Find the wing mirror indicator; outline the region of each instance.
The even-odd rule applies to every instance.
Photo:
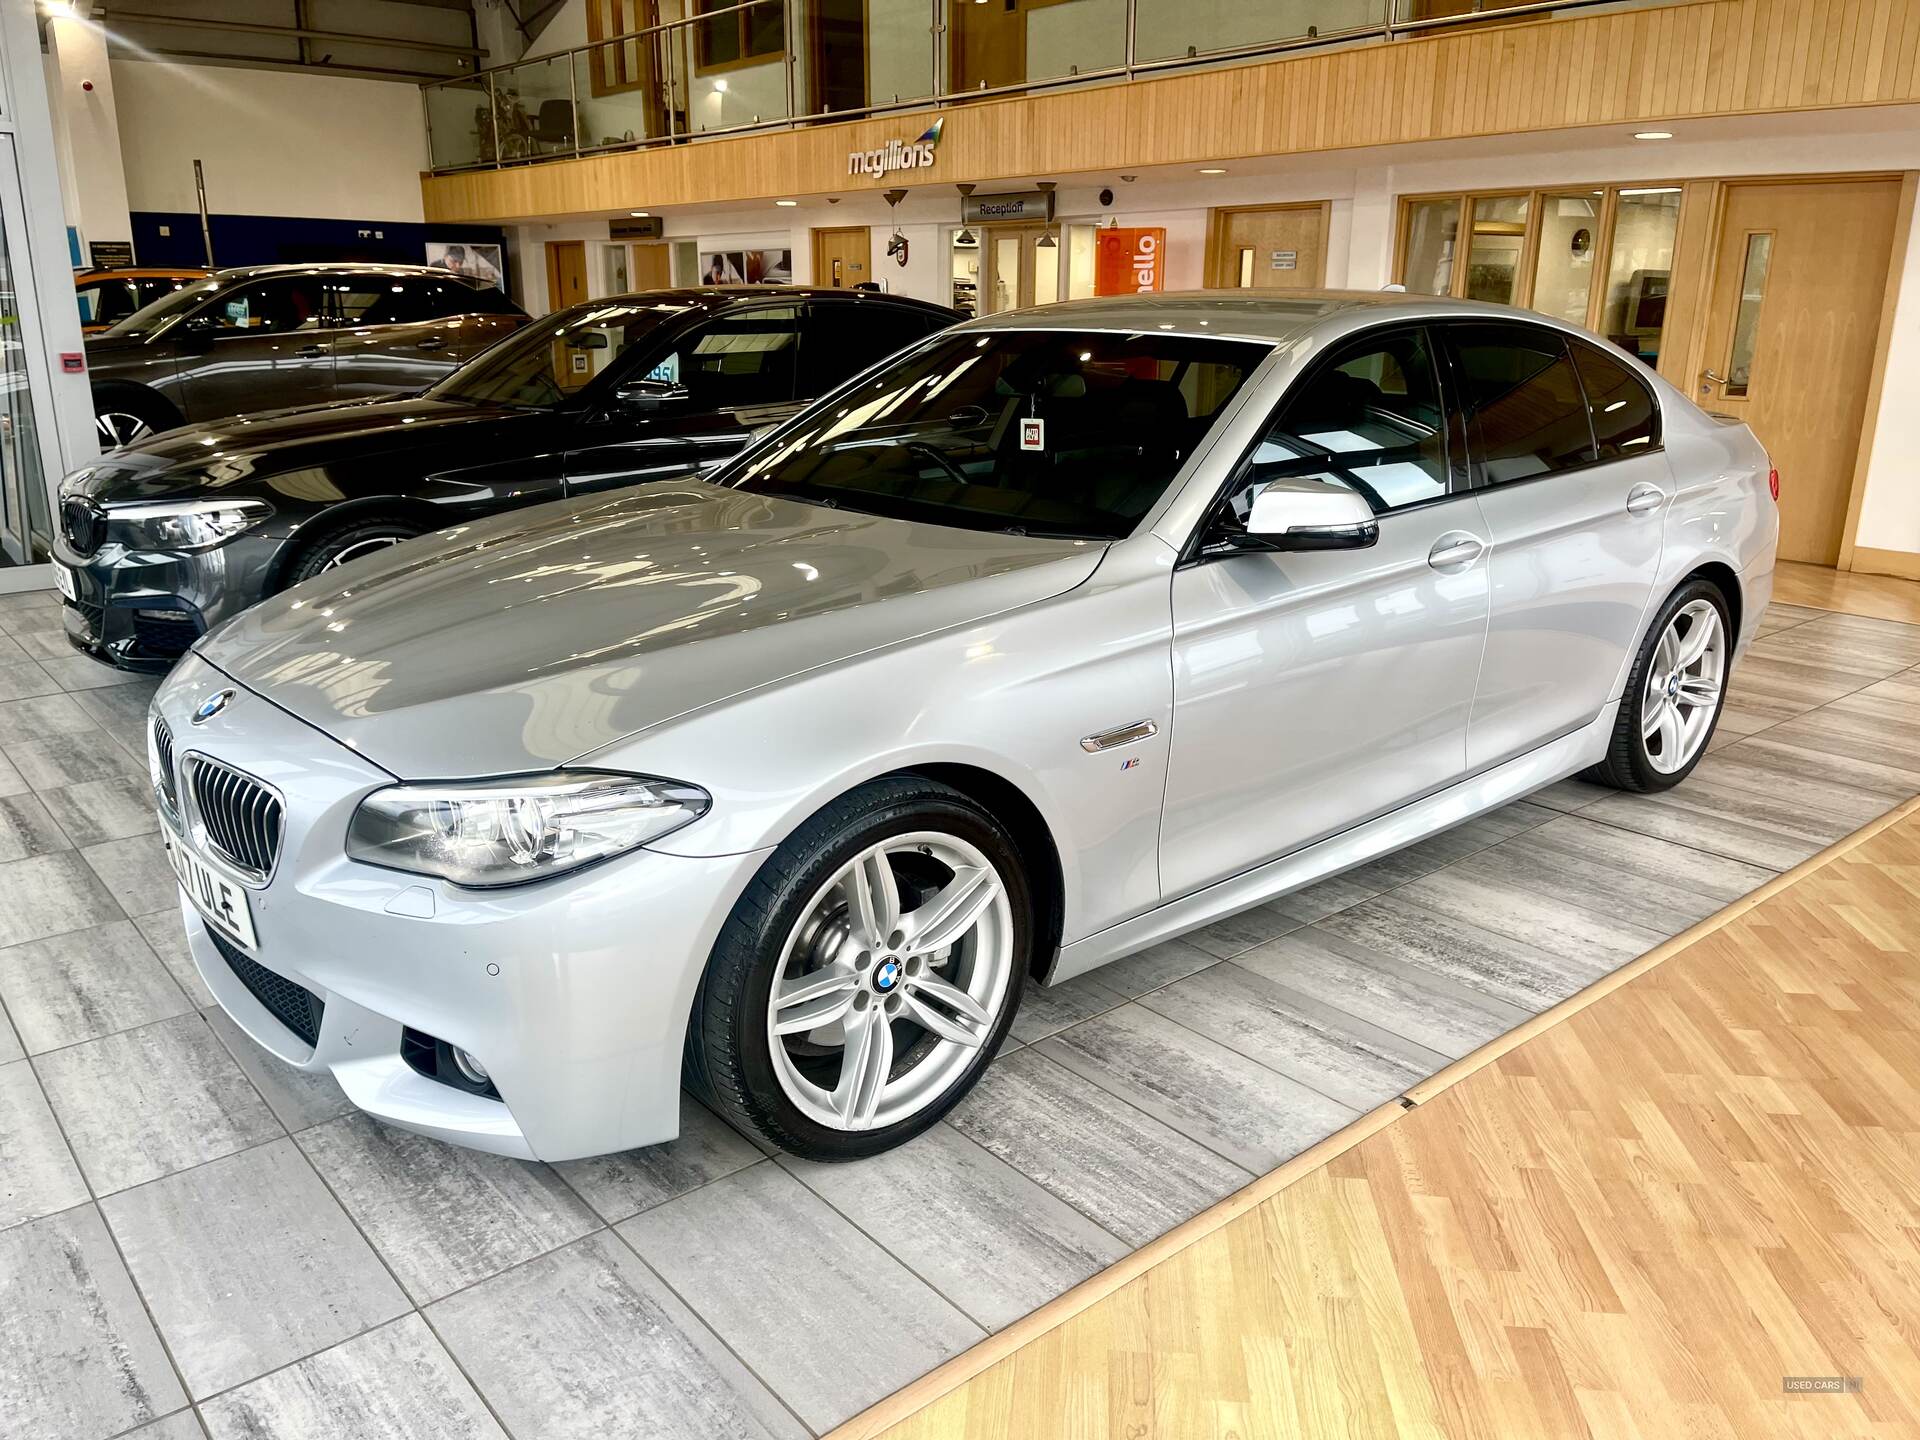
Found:
[[[1258,549],[1301,551],[1366,548],[1378,542],[1379,523],[1366,499],[1354,490],[1320,478],[1308,476],[1273,480],[1254,497],[1245,532]]]

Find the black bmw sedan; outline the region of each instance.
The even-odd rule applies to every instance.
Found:
[[[496,511],[712,467],[736,452],[750,437],[869,365],[959,318],[931,304],[870,292],[766,286],[658,291],[588,302],[530,323],[433,386],[412,396],[265,412],[178,430],[112,453],[65,479],[54,551],[67,633],[74,646],[121,668],[162,672],[213,624],[301,580],[422,533]]]

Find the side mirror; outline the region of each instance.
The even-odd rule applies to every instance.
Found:
[[[635,380],[620,384],[614,391],[615,403],[625,411],[651,413],[669,405],[683,403],[689,399],[689,393],[685,386],[657,381]]]
[[[1354,490],[1312,476],[1271,480],[1255,497],[1247,524],[1247,534],[1272,550],[1293,551],[1366,548],[1376,543],[1379,533],[1378,521],[1366,499]]]
[[[180,337],[183,341],[197,349],[211,348],[218,326],[216,317],[205,312],[187,317],[178,328]]]

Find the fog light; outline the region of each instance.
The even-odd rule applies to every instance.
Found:
[[[484,1086],[490,1082],[490,1077],[484,1066],[468,1052],[458,1047],[450,1047],[455,1066],[464,1079],[476,1085]]]

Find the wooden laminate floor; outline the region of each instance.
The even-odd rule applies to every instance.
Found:
[[[1913,801],[1637,970],[1633,977],[1457,1081],[1430,1081],[1417,1107],[1355,1126],[1363,1137],[1259,1201],[1145,1269],[950,1391],[929,1376],[932,1403],[887,1429],[878,1410],[847,1432],[898,1440],[983,1440],[987,1437],[1413,1436],[1560,1437],[1920,1437],[1920,800]],[[1857,609],[1883,619],[1920,619],[1920,586],[1790,568],[1776,603]],[[1841,1393],[1787,1393],[1787,1376],[1855,1378]]]

